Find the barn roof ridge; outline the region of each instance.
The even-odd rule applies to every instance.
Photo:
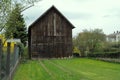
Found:
[[[41,18],[48,13],[51,9],[55,9],[67,22],[73,27],[71,28],[75,28],[71,22],[58,10],[53,4],[50,8],[47,9],[49,10],[47,10],[34,21],[29,27],[30,28]]]

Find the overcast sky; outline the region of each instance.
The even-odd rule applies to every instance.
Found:
[[[87,30],[98,28],[103,30],[105,34],[110,34],[117,30],[120,31],[120,0],[43,0],[34,4],[36,5],[32,7],[23,12],[27,26],[28,26],[32,23],[42,14],[53,5],[70,21],[76,28],[73,29],[73,36],[77,35],[80,31],[81,33],[83,29],[89,29]]]

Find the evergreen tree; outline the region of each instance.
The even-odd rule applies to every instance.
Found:
[[[21,8],[20,4],[16,4],[16,6],[15,7],[9,15],[9,19],[7,21],[5,31],[5,35],[7,39],[10,38],[19,38],[24,45],[25,45],[25,41],[27,40],[27,28],[26,28],[24,19],[22,14],[21,13]]]
[[[6,27],[6,23],[8,20],[9,15],[7,14],[11,13],[11,12],[14,8],[16,5],[17,4],[21,4],[22,5],[21,8],[22,8],[21,11],[22,12],[31,7],[35,5],[33,4],[36,3],[42,0],[0,0],[0,32],[4,31],[4,30]]]

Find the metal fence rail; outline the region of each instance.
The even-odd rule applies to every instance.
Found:
[[[13,73],[19,61],[19,48],[15,43],[13,48],[12,46],[11,48],[10,44],[12,43],[8,42],[7,45],[7,47],[2,47],[2,43],[0,39],[0,80],[11,80],[12,78]]]

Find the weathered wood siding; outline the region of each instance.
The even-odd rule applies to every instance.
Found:
[[[67,57],[72,55],[72,27],[68,22],[68,20],[67,22],[65,18],[64,20],[64,17],[60,15],[57,11],[53,9],[54,10],[51,10],[44,15],[43,16],[43,17],[38,20],[30,29],[30,35],[29,33],[30,37],[29,46],[30,46],[29,51],[30,52],[32,57],[37,56],[44,58],[61,57]]]

